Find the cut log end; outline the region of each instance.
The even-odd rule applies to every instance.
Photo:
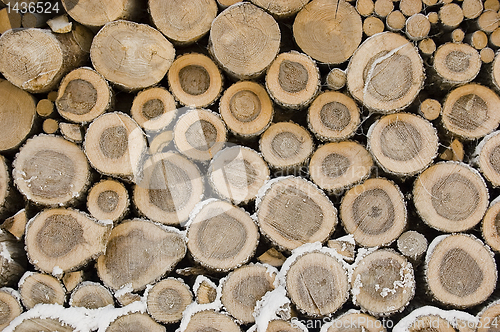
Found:
[[[259,262],[264,264],[268,264],[275,267],[279,267],[282,266],[286,259],[286,258],[281,252],[274,248],[271,248],[265,252],[257,258]]]
[[[478,51],[467,44],[459,43],[447,43],[440,46],[435,53],[433,68],[444,82],[454,84],[461,84],[471,82],[478,74],[481,67],[481,59]]]
[[[132,117],[142,129],[148,132],[160,132],[172,124],[177,114],[177,110],[176,103],[173,97],[166,89],[159,87],[153,87],[139,92],[134,99],[130,112]]]
[[[67,13],[76,21],[88,26],[95,28],[99,28],[109,22],[121,19],[130,19],[134,17],[134,10],[137,10],[138,5],[138,1],[130,0],[120,0],[113,4],[105,2],[99,3],[99,6],[85,1],[75,3],[68,0],[61,0],[62,4]]]
[[[469,307],[481,303],[487,299],[495,288],[497,280],[497,268],[491,252],[485,247],[481,241],[471,235],[459,234],[455,234],[435,239],[430,245],[432,249],[427,254],[425,275],[428,286],[434,297],[440,302],[461,308]]]
[[[109,290],[100,284],[93,282],[84,282],[79,285],[72,291],[71,296],[69,302],[72,307],[83,307],[89,309],[96,309],[108,306],[109,305],[114,305],[114,299]]]
[[[287,18],[294,15],[302,9],[308,2],[308,0],[277,0],[279,1],[271,0],[251,0],[252,3],[258,6],[267,11],[275,17],[280,19]]]
[[[123,184],[115,180],[103,180],[92,187],[87,196],[87,208],[91,215],[98,220],[108,220],[116,222],[122,219],[128,211],[129,201],[128,193]]]
[[[247,262],[252,256],[256,249],[259,237],[258,230],[254,222],[249,215],[245,211],[230,204],[224,201],[211,201],[201,207],[201,208],[190,221],[187,234],[188,240],[188,248],[194,259],[205,267],[221,271],[229,271]]]
[[[430,121],[434,120],[438,118],[441,112],[441,105],[439,101],[438,100],[427,98],[429,99],[426,99],[421,103],[419,107],[419,111],[424,117],[425,118]]]
[[[183,311],[185,310],[187,306],[193,302],[193,296],[188,286],[183,282],[172,278],[168,278],[157,283],[148,291],[147,300],[147,310],[151,317],[160,323],[169,324],[177,322],[181,320]]]
[[[11,288],[2,287],[4,288],[0,288],[0,329],[6,328],[10,323],[13,320],[23,312],[23,309],[19,301],[17,293],[18,292]]]
[[[83,142],[83,138],[82,127],[78,124],[62,122],[60,122],[59,125],[59,130],[65,139],[71,142],[79,144]]]
[[[497,252],[500,252],[500,205],[497,201],[492,204],[488,209],[483,219],[482,224],[482,233],[483,237],[486,242],[491,248]]]
[[[211,310],[205,310],[196,313],[190,317],[189,316],[189,321],[184,332],[191,332],[208,331],[213,332],[213,330],[217,331],[232,332],[241,332],[240,327],[227,315]]]
[[[370,332],[385,332],[385,329],[382,323],[372,316],[362,313],[355,312],[353,313],[347,313],[327,324],[329,328],[324,331],[327,332],[340,332],[351,329],[356,330],[364,330]]]
[[[480,170],[485,177],[492,185],[496,187],[500,186],[500,132],[496,131],[491,134],[485,137],[478,146],[478,156],[477,161]]]
[[[328,88],[332,90],[339,90],[343,88],[346,84],[346,72],[338,68],[333,68],[328,74],[326,78],[326,83]]]
[[[428,244],[427,240],[424,235],[415,231],[408,231],[400,235],[397,241],[397,247],[400,252],[405,256],[409,258],[413,262],[418,262],[427,250]]]
[[[131,313],[120,317],[115,320],[107,327],[106,331],[109,332],[135,331],[165,332],[166,332],[166,328],[153,320],[149,315],[140,313]]]
[[[19,289],[22,303],[27,309],[31,309],[37,304],[56,304],[63,305],[65,301],[66,293],[62,284],[55,278],[46,274],[27,272],[20,282]]]

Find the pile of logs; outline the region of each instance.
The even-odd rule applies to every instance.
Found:
[[[497,263],[500,246],[500,0],[172,0],[60,0],[0,0],[0,329],[11,332],[52,331],[304,332],[309,331],[499,331],[500,310]]]

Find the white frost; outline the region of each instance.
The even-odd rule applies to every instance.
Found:
[[[479,324],[479,319],[466,312],[455,310],[451,310],[447,311],[436,307],[430,306],[424,306],[413,311],[408,315],[400,320],[393,328],[393,332],[408,332],[414,323],[417,319],[423,316],[438,316],[445,320],[452,325],[455,329],[463,327],[462,325],[473,326]]]
[[[52,274],[54,277],[59,278],[63,275],[64,271],[58,266],[54,266],[53,271],[52,269]]]
[[[265,332],[270,321],[276,319],[282,319],[286,320],[290,319],[290,301],[286,295],[286,290],[284,285],[280,285],[272,291],[266,293],[256,304],[253,314],[255,318],[255,324],[257,332]]]
[[[6,242],[1,242],[1,249],[0,256],[4,258],[8,263],[12,263],[13,261],[13,260],[7,247]]]

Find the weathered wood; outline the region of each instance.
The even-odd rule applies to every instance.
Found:
[[[400,35],[390,32],[385,32],[368,38],[354,53],[350,60],[347,72],[347,87],[353,97],[374,111],[382,113],[396,112],[410,105],[416,97],[422,87],[424,80],[423,63],[415,47],[405,38]]]
[[[4,213],[8,208],[9,202],[9,196],[13,190],[10,188],[11,184],[11,179],[9,167],[7,165],[4,157],[0,155],[0,212]]]
[[[429,38],[427,38],[422,40],[421,40],[418,45],[419,49],[424,56],[432,56],[436,49],[436,45],[433,39]]]
[[[207,177],[210,184],[214,190],[221,198],[229,200],[235,204],[247,203],[256,198],[258,191],[264,184],[269,179],[270,173],[268,166],[262,158],[256,151],[246,147],[240,146],[234,146],[220,151],[213,159],[207,172]]]
[[[438,84],[439,84],[444,88],[454,85],[462,84],[470,82],[478,75],[481,67],[481,61],[479,52],[469,45],[461,43],[447,43],[440,46],[435,53],[433,67],[437,75]]]
[[[107,179],[109,180],[103,180],[93,186],[89,191],[87,198],[87,208],[91,215],[98,220],[106,220],[116,222],[122,219],[127,214],[129,205],[129,198],[127,190],[122,183],[116,180]]]
[[[359,312],[349,312],[344,314],[330,322],[327,322],[322,330],[325,332],[340,332],[351,329],[359,329],[364,330],[368,332],[385,332],[385,329],[382,323],[372,316]]]
[[[431,24],[426,16],[420,13],[416,13],[410,17],[406,20],[406,35],[412,40],[416,41],[421,40],[427,37],[429,33],[431,28]]]
[[[25,271],[27,266],[26,254],[24,250],[24,243],[18,240],[11,234],[4,230],[0,230],[0,286],[14,286]]]
[[[19,290],[22,303],[28,310],[32,308],[37,304],[55,304],[64,305],[66,294],[64,287],[61,282],[52,276],[45,274],[33,272],[26,272],[19,282]]]
[[[258,197],[256,214],[261,233],[282,249],[290,251],[305,243],[324,242],[334,230],[337,223],[337,213],[336,209],[326,195],[310,182],[301,178],[291,176],[275,179],[262,189],[262,197]]]
[[[428,99],[423,100],[419,107],[419,113],[425,118],[430,121],[434,120],[438,118],[441,112],[441,105],[439,101],[437,100],[428,98]]]
[[[474,161],[479,167],[479,169],[486,179],[495,187],[500,186],[500,140],[500,131],[496,131],[486,136],[477,146],[475,153],[475,157]]]
[[[365,17],[369,16],[373,13],[374,9],[374,4],[373,0],[356,0],[355,10],[362,16]]]
[[[394,9],[394,5],[392,1],[393,0],[376,0],[374,4],[374,11],[376,15],[382,18],[383,18],[390,14]]]
[[[296,42],[302,51],[314,59],[321,62],[331,64],[340,64],[347,60],[353,53],[361,42],[362,34],[362,23],[361,18],[354,8],[350,4],[345,1],[335,2],[324,0],[313,0],[303,7],[296,17],[293,26],[293,34]],[[337,32],[333,34],[328,32],[333,30]]]
[[[312,181],[321,188],[329,192],[338,193],[365,179],[370,175],[373,165],[372,155],[359,143],[352,141],[344,141],[342,142],[325,144],[316,150],[311,157],[309,164],[309,173]]]
[[[347,301],[348,295],[349,285],[347,277],[347,273],[341,261],[337,258],[322,252],[310,252],[302,255],[293,262],[286,274],[286,286],[287,292],[291,300],[301,312],[314,317],[321,317],[329,315],[337,310]]]
[[[465,234],[454,234],[435,238],[431,243],[426,257],[425,276],[428,288],[437,301],[460,308],[470,307],[483,302],[489,297],[495,288],[497,280],[497,268],[491,251],[478,239],[471,235]]]
[[[486,33],[482,31],[479,30],[467,36],[466,37],[467,42],[473,47],[478,50],[482,49],[488,45],[488,37]]]
[[[128,180],[134,179],[137,175],[141,159],[146,150],[146,141],[142,131],[135,121],[126,114],[119,112],[105,113],[94,120],[87,129],[84,142],[84,151],[91,165],[102,174],[118,177]]]
[[[399,8],[400,10],[405,16],[410,17],[422,11],[422,9],[423,5],[421,0],[401,0],[399,4]]]
[[[413,332],[429,330],[437,332],[452,332],[456,331],[463,332],[469,332],[476,331],[477,325],[477,321],[475,317],[463,311],[455,310],[446,311],[434,306],[425,306],[416,309],[403,318],[394,326],[394,330],[399,331],[409,331]]]
[[[108,110],[112,107],[113,97],[112,91],[106,80],[98,73],[88,67],[82,67],[72,71],[64,77],[59,87],[57,100],[55,104],[60,115],[67,120],[78,123],[86,123],[90,122]]]
[[[13,163],[13,179],[20,192],[29,200],[37,204],[49,206],[57,206],[70,205],[83,195],[88,185],[90,174],[90,168],[84,153],[77,145],[66,140],[61,137],[41,134],[28,140],[17,155]]]
[[[32,131],[35,122],[36,112],[36,108],[34,99],[32,95],[11,84],[11,83],[0,78],[0,95],[2,95],[2,102],[0,105],[0,151],[6,151],[15,149],[23,142]]]
[[[162,227],[149,221],[136,219],[125,221],[113,228],[107,246],[105,254],[100,256],[97,261],[97,271],[103,283],[115,291],[130,283],[133,290],[139,290],[150,284],[171,270],[186,254],[186,245],[184,237],[176,231]]]
[[[428,242],[424,235],[418,232],[410,230],[402,234],[399,237],[397,241],[397,246],[398,250],[411,261],[413,265],[417,265],[420,261],[426,251],[428,246]]]
[[[111,229],[111,225],[100,223],[77,210],[57,208],[55,209],[48,209],[43,211],[28,222],[25,236],[26,250],[30,262],[40,270],[50,274],[51,273],[58,274],[76,269],[84,265],[89,261],[104,253]]]
[[[129,313],[131,314],[124,315],[120,317],[115,320],[107,327],[106,332],[113,332],[136,331],[164,332],[166,332],[166,328],[153,320],[149,315],[141,313]]]
[[[61,134],[67,140],[71,142],[79,144],[83,142],[83,138],[82,127],[78,124],[62,122],[59,122],[59,130]]]
[[[351,279],[351,284],[354,304],[360,306],[363,311],[375,316],[383,316],[402,311],[413,297],[415,290],[415,284],[413,267],[404,256],[396,253],[390,249],[379,249],[369,254],[360,260],[354,269]]]
[[[425,223],[436,229],[447,232],[456,232],[468,230],[480,222],[488,206],[488,191],[484,181],[477,171],[465,164],[458,162],[442,162],[432,166],[419,175],[414,185],[413,194],[413,201],[418,212]]]
[[[328,74],[326,78],[326,83],[328,88],[332,90],[339,90],[343,88],[346,84],[346,72],[344,71],[339,68],[333,68]]]
[[[195,205],[201,201],[204,191],[204,187],[201,173],[196,165],[178,153],[169,152],[152,155],[144,164],[143,176],[140,182],[134,186],[133,201],[139,212],[154,221],[169,225],[178,225],[184,223],[188,218]]]
[[[498,199],[495,199],[490,205],[482,221],[481,228],[482,232],[482,236],[486,243],[496,252],[500,252],[500,205]]]
[[[97,29],[109,22],[121,19],[132,19],[137,16],[140,5],[140,1],[134,0],[121,0],[107,1],[103,0],[93,1],[85,0],[76,2],[71,0],[60,0],[66,11],[75,21],[93,28]]]
[[[268,292],[273,290],[276,274],[271,272],[264,265],[251,264],[239,268],[230,273],[225,280],[222,286],[221,297],[221,301],[228,312],[231,315],[243,324],[252,323],[256,321],[253,315],[255,304]]]
[[[79,284],[83,282],[84,274],[82,270],[71,272],[70,272],[63,275],[61,279],[66,290],[69,292],[73,291]]]
[[[489,10],[485,10],[479,17],[476,21],[477,25],[478,25],[479,29],[487,33],[491,33],[492,32],[499,27],[499,24],[498,15],[497,11]]]
[[[351,263],[354,261],[355,255],[355,245],[353,242],[346,240],[342,238],[337,238],[339,239],[328,240],[327,244],[329,248],[333,249],[339,254],[340,254],[345,261]]]
[[[151,317],[158,322],[166,324],[176,323],[181,320],[183,313],[187,306],[193,302],[193,296],[188,286],[183,281],[173,278],[169,278],[161,281],[152,286],[152,288],[147,291],[147,297],[146,301],[147,305],[147,310]]]
[[[402,194],[399,188],[392,182],[383,178],[367,180],[363,183],[350,189],[343,198],[340,208],[340,218],[347,233],[352,234],[355,241],[361,245],[370,247],[388,245],[397,239],[406,227],[407,220],[405,202]]]
[[[310,0],[277,0],[279,1],[273,0],[251,0],[252,3],[256,5],[269,12],[269,13],[277,18],[287,18],[294,15],[302,9]]]
[[[370,127],[368,134],[368,148],[377,162],[385,171],[404,176],[412,175],[421,171],[431,164],[437,154],[438,146],[438,138],[436,130],[430,122],[416,115],[408,113],[397,113],[382,117]]]
[[[406,19],[404,15],[399,10],[395,10],[390,13],[390,14],[386,16],[386,22],[387,28],[391,31],[395,32],[400,31],[404,28],[406,23]]]
[[[363,24],[363,31],[365,35],[369,37],[375,34],[383,32],[385,26],[382,20],[374,16],[371,16],[364,19]]]
[[[189,251],[193,258],[202,265],[210,269],[221,271],[229,271],[247,262],[253,255],[256,249],[259,238],[259,233],[256,225],[248,213],[242,209],[232,205],[228,202],[216,200],[209,200],[193,212],[193,216],[189,222],[187,233]]]
[[[70,33],[62,34],[55,34],[48,30],[33,28],[34,29],[9,30],[0,36],[0,53],[5,54],[0,60],[0,72],[13,84],[27,91],[35,93],[47,92],[55,88],[65,74],[87,61],[92,35],[87,29],[79,25],[76,25]]]
[[[271,248],[265,252],[261,255],[257,257],[258,261],[263,264],[268,264],[275,267],[280,267],[285,262],[286,258],[281,252],[274,248]]]
[[[172,64],[167,74],[170,90],[176,99],[183,105],[195,108],[205,107],[213,104],[218,98],[222,91],[223,83],[223,77],[217,65],[207,56],[199,53],[190,53],[178,57]]]
[[[462,29],[458,28],[453,30],[451,35],[452,39],[452,42],[456,43],[460,43],[464,40],[465,36],[465,32]]]
[[[462,3],[462,8],[463,14],[466,19],[474,19],[480,16],[480,15],[483,11],[483,1],[479,0],[464,0]]]
[[[477,332],[486,332],[492,329],[498,328],[499,324],[500,308],[499,302],[500,301],[496,300],[484,308],[477,316],[479,318],[479,322]]]
[[[149,11],[153,23],[157,28],[161,32],[174,43],[181,45],[192,44],[209,32],[212,22],[215,18],[217,14],[217,4],[215,0],[176,1],[170,1],[148,0]]]
[[[286,108],[295,109],[301,109],[307,107],[312,101],[318,92],[320,87],[320,82],[319,71],[314,61],[309,56],[295,51],[285,53],[281,53],[271,64],[266,73],[266,88],[271,98],[278,104]]]
[[[245,79],[254,78],[260,76],[272,62],[278,53],[281,36],[279,27],[273,17],[258,7],[248,2],[244,2],[228,8],[221,13],[213,20],[210,32],[209,49],[215,61],[231,76],[241,79]]]
[[[120,20],[107,23],[93,39],[90,54],[93,66],[100,74],[120,88],[126,90],[139,90],[156,84],[164,77],[174,60],[175,50],[172,44],[158,31],[150,26],[129,21]]]
[[[285,170],[290,169],[305,164],[307,160],[313,151],[314,143],[312,138],[308,131],[303,127],[297,124],[290,122],[280,122],[271,125],[262,135],[259,141],[259,147],[263,157],[269,164],[273,168]]]
[[[241,332],[240,328],[228,315],[211,310],[205,310],[196,313],[191,316],[185,328],[184,332],[195,332],[202,331],[206,330],[211,331],[212,329],[216,331],[233,332]]]
[[[458,4],[453,3],[449,3],[442,6],[439,11],[439,18],[442,25],[443,29],[452,29],[458,27],[463,20],[464,16],[462,9]]]
[[[266,331],[267,332],[304,332],[304,330],[292,322],[287,321],[278,319],[274,319],[276,320],[271,320],[268,324]]]
[[[23,236],[25,232],[25,228],[28,221],[27,215],[25,209],[22,209],[14,215],[8,218],[2,223],[1,228],[7,231],[11,234],[15,236],[17,240],[20,240]]]
[[[24,320],[19,324],[15,328],[15,332],[29,332],[33,331],[42,332],[73,332],[74,328],[67,324],[62,322],[58,319],[46,318],[32,318]]]
[[[164,88],[160,87],[152,87],[139,92],[134,99],[130,111],[131,116],[137,123],[137,124],[147,132],[163,132],[168,126],[172,124],[177,114],[177,110],[176,103],[173,96]]]
[[[207,109],[196,109],[183,114],[178,120],[174,128],[174,142],[177,150],[189,158],[198,161],[208,161],[212,159],[216,153],[222,149],[226,141],[226,128],[224,123],[218,114]]]
[[[220,99],[219,108],[219,113],[229,129],[233,134],[244,137],[253,137],[261,134],[270,124],[273,118],[274,112],[273,104],[264,87],[259,84],[252,81],[241,81],[232,85],[224,91],[224,93]]]
[[[96,309],[110,305],[112,306],[114,305],[114,301],[113,297],[108,289],[98,283],[86,281],[81,283],[72,291],[69,302],[70,306],[75,307],[83,307],[89,309]]]
[[[18,292],[12,288],[2,287],[0,290],[0,309],[1,307],[0,316],[0,329],[6,328],[10,323],[13,320],[23,312],[23,309],[21,305]]]

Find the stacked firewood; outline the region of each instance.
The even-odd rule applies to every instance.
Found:
[[[0,328],[6,331],[190,331],[326,332],[343,331],[498,331],[500,309],[496,252],[500,252],[500,64],[500,0],[255,0],[240,2],[228,0],[116,0],[68,0],[40,2],[0,0],[0,14]]]

